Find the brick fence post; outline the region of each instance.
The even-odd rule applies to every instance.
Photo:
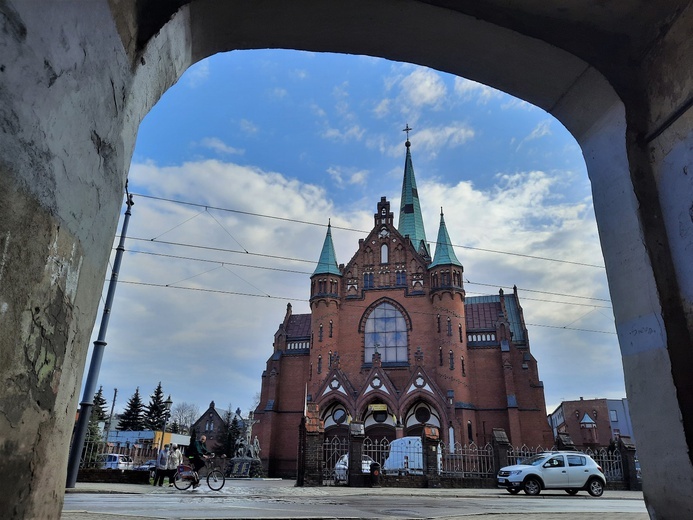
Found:
[[[319,418],[319,408],[317,404],[309,402],[306,406],[306,414],[302,419],[299,428],[299,441],[297,475],[296,486],[321,486],[323,479],[322,471],[323,461],[324,426]]]
[[[353,421],[350,424],[349,449],[348,486],[353,487],[364,487],[366,478],[362,471],[362,459],[364,436],[364,423]],[[370,484],[370,476],[368,478]]]
[[[618,441],[618,448],[621,454],[622,460],[624,481],[628,489],[634,491],[642,491],[642,483],[638,478],[636,464],[636,448],[630,437],[626,436],[621,436]]]
[[[494,428],[492,432],[492,444],[494,463],[496,473],[503,467],[509,465],[508,454],[512,447],[505,431],[501,428]]]
[[[432,488],[437,488],[441,487],[439,460],[442,455],[440,451],[440,440],[439,431],[437,427],[426,425],[423,430],[422,437],[422,442],[424,473],[426,479],[427,487]]]

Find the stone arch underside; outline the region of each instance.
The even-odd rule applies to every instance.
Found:
[[[693,133],[686,92],[691,92],[690,71],[680,71],[680,63],[690,63],[691,6],[674,0],[656,4],[670,15],[660,31],[664,43],[644,38],[619,38],[614,24],[596,30],[583,20],[533,16],[532,7],[504,8],[491,0],[477,2],[470,16],[423,1],[353,1],[346,10],[320,0],[248,2],[176,1],[177,13],[147,10],[148,2],[93,1],[87,11],[81,5],[43,2],[42,8],[10,0],[0,7],[7,29],[2,36],[7,70],[0,78],[3,107],[0,141],[0,213],[3,266],[0,299],[11,304],[4,313],[0,343],[4,358],[4,381],[28,373],[25,383],[3,389],[5,420],[6,443],[18,447],[0,462],[8,471],[19,472],[1,505],[6,517],[58,518],[62,492],[73,405],[102,286],[137,128],[148,111],[190,65],[217,52],[259,48],[281,48],[369,55],[424,65],[490,85],[539,106],[559,119],[580,143],[587,164],[611,292],[650,512],[664,517],[693,512],[693,503],[687,492],[693,479],[693,391],[685,376],[693,371],[691,348],[693,275],[685,255],[691,240],[684,234],[691,222],[679,219],[691,181],[677,174],[689,167]],[[28,308],[50,311],[33,317],[34,326],[57,334],[50,338],[57,357],[52,379],[32,379],[36,365],[17,353],[28,352],[41,335],[23,328]],[[623,52],[623,41],[640,42],[649,49],[667,46],[667,52],[637,60]],[[40,277],[51,243],[56,245],[53,257],[68,267],[53,277]],[[660,450],[661,432],[666,432],[666,454]],[[672,492],[672,482],[681,484],[681,492]],[[658,424],[658,434],[650,434],[650,424]],[[47,75],[47,63],[59,73]],[[616,66],[604,66],[612,58]]]

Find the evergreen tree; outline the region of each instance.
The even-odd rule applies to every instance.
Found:
[[[122,430],[140,431],[144,429],[144,406],[140,398],[139,387],[137,387],[136,391],[130,398],[122,415],[117,429]]]
[[[181,433],[181,429],[177,421],[175,419],[172,424],[170,426],[169,431],[172,433],[178,434]]]
[[[242,433],[236,415],[229,410],[226,410],[222,418],[223,424],[218,437],[221,442],[221,451],[228,457],[234,457],[235,455],[236,441]]]
[[[93,406],[91,414],[91,419],[97,423],[102,421],[106,421],[108,416],[107,411],[107,402],[103,395],[102,385],[93,397]]]
[[[163,430],[167,417],[167,413],[169,413],[166,408],[161,382],[159,382],[153,393],[150,397],[150,402],[145,408],[144,421],[145,429],[156,431]]]

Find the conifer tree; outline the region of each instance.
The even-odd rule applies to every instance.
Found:
[[[93,402],[93,406],[91,414],[91,420],[97,423],[103,421],[107,420],[107,402],[103,395],[102,385],[99,389],[94,396]]]
[[[165,424],[167,413],[169,413],[166,408],[161,382],[159,382],[153,393],[150,397],[150,403],[145,407],[144,420],[144,424],[146,429],[155,431],[162,430]]]
[[[235,455],[236,442],[241,434],[241,430],[236,415],[230,409],[225,411],[223,418],[223,423],[221,430],[218,434],[218,438],[221,443],[221,448],[222,453],[229,457],[234,457]]]
[[[144,406],[140,398],[139,387],[137,387],[136,391],[130,398],[122,415],[117,429],[122,430],[140,431],[144,429]]]

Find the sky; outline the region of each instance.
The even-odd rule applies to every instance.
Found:
[[[195,403],[202,413],[213,400],[219,410],[240,408],[244,417],[255,405],[275,333],[290,302],[294,313],[308,313],[310,280],[330,221],[338,263],[347,264],[371,228],[379,197],[386,196],[398,219],[407,125],[412,128],[409,139],[427,238],[434,251],[441,209],[457,256],[464,266],[465,289],[469,296],[511,291],[516,284],[550,413],[564,400],[625,397],[622,366],[585,163],[577,143],[560,122],[541,109],[486,86],[432,69],[370,57],[277,50],[254,50],[218,54],[192,66],[145,117],[139,129],[129,175],[129,190],[134,200],[98,383],[110,405],[117,387],[116,412],[120,412],[138,387],[145,403],[159,382],[175,403]],[[96,340],[111,271],[109,267],[91,341]],[[123,207],[111,258],[111,267],[122,224]]]

